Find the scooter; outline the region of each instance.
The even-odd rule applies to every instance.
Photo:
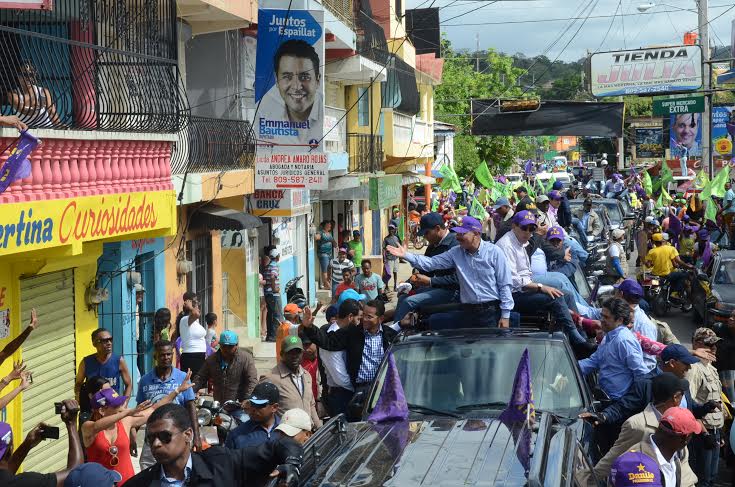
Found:
[[[307,300],[305,296],[302,288],[298,287],[297,288],[298,282],[303,278],[303,274],[290,280],[286,283],[285,288],[286,295],[288,303],[293,303],[302,309],[307,306]]]

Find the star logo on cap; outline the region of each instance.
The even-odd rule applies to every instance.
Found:
[[[290,344],[291,343],[296,343],[297,337],[293,336],[290,336],[288,340]]]
[[[645,472],[645,467],[641,462],[637,467],[639,472]]]

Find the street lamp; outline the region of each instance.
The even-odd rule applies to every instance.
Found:
[[[653,2],[649,2],[638,5],[637,9],[640,13],[644,13],[658,6],[660,6],[672,8],[678,11],[684,11],[697,12],[696,10],[690,9],[686,9],[672,5],[663,3],[659,4]]]
[[[695,0],[697,6],[698,22],[699,44],[701,48],[702,56],[703,87],[706,91],[704,98],[704,116],[702,122],[702,162],[708,169],[710,177],[714,176],[714,169],[711,154],[711,108],[712,104],[711,83],[711,74],[708,27],[708,0]],[[637,10],[643,13],[659,5],[664,5],[682,10],[695,12],[695,10],[683,9],[669,5],[663,4],[657,4],[653,2],[649,2],[638,5]]]

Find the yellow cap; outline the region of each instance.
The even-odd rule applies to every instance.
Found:
[[[663,241],[663,235],[660,233],[656,233],[652,235],[652,239],[654,242],[658,242]]]

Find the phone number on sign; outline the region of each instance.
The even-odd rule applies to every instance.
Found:
[[[273,176],[273,183],[278,184],[317,184],[323,182],[323,176]]]

